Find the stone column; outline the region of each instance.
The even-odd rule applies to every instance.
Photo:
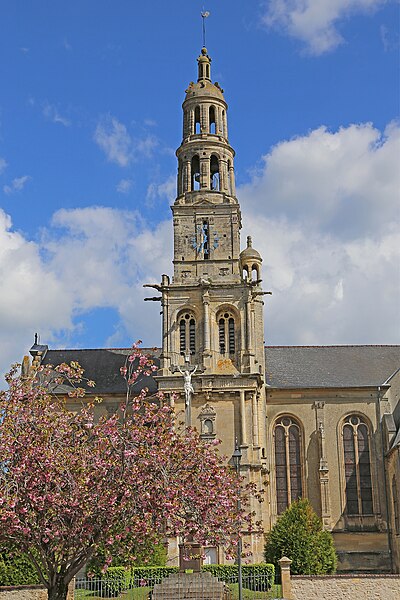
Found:
[[[210,187],[210,160],[209,156],[205,157],[201,156],[203,157],[200,157],[200,188],[203,189],[209,189]]]
[[[241,428],[240,426],[241,434],[241,446],[248,446],[247,439],[247,430],[246,413],[245,394],[245,390],[241,390],[239,391],[240,395],[240,410]]]
[[[224,192],[228,192],[227,162],[226,160],[220,159],[219,163],[220,175],[220,191]]]
[[[224,134],[224,128],[222,120],[222,109],[219,105],[217,108],[216,106],[216,132],[218,135],[223,136]]]
[[[246,338],[247,345],[247,349],[249,353],[253,353],[253,341],[252,320],[251,301],[249,298],[246,303],[246,318],[247,340]]]
[[[184,187],[183,192],[191,191],[191,163],[190,159],[185,161],[184,170]]]
[[[223,114],[223,122],[224,136],[227,140],[228,138],[228,133],[227,120],[226,109]]]
[[[209,355],[210,353],[210,326],[209,309],[209,305],[210,299],[208,289],[203,294],[203,310],[204,328],[203,332],[204,338],[204,354]]]
[[[331,509],[331,501],[329,483],[329,469],[326,451],[325,429],[324,420],[325,415],[324,412],[325,402],[321,401],[314,402],[314,407],[316,411],[316,423],[319,439],[319,452],[320,456],[319,467],[319,476],[321,505],[321,517],[323,524],[325,530],[332,530]]]
[[[183,190],[182,187],[182,178],[183,180],[182,173],[182,168],[183,170],[182,162],[183,161],[179,160],[178,165],[177,184],[177,193],[179,197],[181,195]]]
[[[231,191],[231,195],[234,196],[236,195],[235,180],[233,163],[231,160],[229,171],[229,175]]]
[[[191,135],[195,133],[194,116],[194,111],[195,110],[191,109],[189,115],[189,135]]]
[[[258,401],[257,392],[253,392],[252,397],[252,413],[253,421],[252,426],[253,424],[253,448],[259,448],[258,415]]]
[[[280,566],[281,571],[281,575],[282,595],[285,600],[292,600],[291,580],[290,567],[292,561],[288,558],[284,556],[278,561]]]
[[[200,129],[202,134],[210,132],[209,131],[209,109],[208,105],[206,105],[202,104],[200,108],[200,122],[201,126]]]

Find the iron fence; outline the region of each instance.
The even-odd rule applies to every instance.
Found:
[[[127,575],[124,581],[111,579],[106,576],[100,579],[77,579],[75,586],[75,600],[95,600],[99,598],[118,598],[122,600],[193,600],[238,600],[239,596],[237,575],[218,577],[212,577],[210,573],[182,574],[175,573],[161,579],[159,575],[147,576],[140,579]],[[266,575],[252,573],[243,575],[243,600],[276,600],[281,598],[281,588],[278,584],[271,586]]]

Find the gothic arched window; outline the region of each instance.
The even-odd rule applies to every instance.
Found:
[[[342,433],[343,437],[344,470],[345,480],[346,511],[348,515],[373,515],[373,501],[370,457],[369,436],[369,428],[365,421],[360,417],[356,415],[350,415],[345,420]]]
[[[231,312],[225,311],[220,314],[218,320],[219,342],[219,346],[220,354],[234,354],[236,349],[235,336],[235,320],[234,316]]]
[[[196,324],[194,316],[191,312],[184,312],[179,319],[179,330],[180,350],[180,354],[185,355],[188,351],[190,354],[194,354],[196,349]]]
[[[215,134],[216,132],[216,123],[215,110],[214,106],[210,106],[209,111],[209,120],[210,132],[211,134]]]
[[[200,188],[200,162],[199,157],[200,156],[196,155],[192,157],[191,164],[191,191],[199,190]]]
[[[210,162],[210,189],[216,191],[220,191],[220,175],[219,160],[216,155],[211,155]]]
[[[194,133],[196,134],[200,134],[201,132],[200,112],[200,107],[198,106],[196,106],[194,114]]]
[[[299,425],[292,417],[286,416],[282,416],[276,423],[274,429],[275,463],[276,494],[277,502],[277,513],[280,514],[294,501],[302,497],[303,490],[301,461],[302,451],[301,434]]]

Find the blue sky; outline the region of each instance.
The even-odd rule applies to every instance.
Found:
[[[181,142],[181,105],[188,82],[196,77],[196,60],[202,44],[200,12],[204,6],[211,14],[207,21],[207,47],[212,59],[212,78],[223,86],[229,106],[230,141],[236,151],[236,175],[243,216],[242,244],[249,233],[264,258],[264,287],[274,293],[265,306],[266,344],[398,343],[399,335],[398,207],[399,203],[399,54],[398,1],[382,0],[240,0],[187,0],[135,2],[124,0],[2,0],[0,16],[0,369],[23,355],[38,330],[42,342],[54,347],[126,346],[139,337],[148,345],[159,344],[160,323],[157,307],[143,301],[142,283],[158,281],[162,272],[170,273],[172,231],[169,207],[174,198],[176,165],[174,152]]]

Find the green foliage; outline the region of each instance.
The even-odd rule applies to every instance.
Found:
[[[143,566],[155,566],[160,567],[165,566],[166,562],[167,554],[165,547],[161,544],[155,544],[150,541],[130,552],[129,555],[123,555],[121,551],[113,553],[112,567],[123,567],[127,568]],[[96,553],[88,563],[85,569],[86,573],[98,577],[102,577],[102,569],[106,561],[106,554],[104,546],[100,546]],[[131,557],[133,552],[134,558]]]
[[[110,567],[102,577],[106,584],[103,588],[103,594],[108,597],[116,597],[123,589],[132,588],[141,588],[149,584],[153,585],[160,582],[171,574],[179,572],[179,567],[133,567],[129,569],[121,566],[119,567]],[[275,569],[273,564],[242,565],[243,583],[243,587],[249,590],[265,592],[273,586],[274,582]],[[204,565],[201,570],[209,572],[214,576],[229,583],[233,583],[238,580],[238,565]],[[255,578],[258,574],[261,579],[257,582]]]
[[[0,585],[26,585],[39,584],[40,582],[36,569],[27,556],[27,555],[20,552],[12,552],[6,548],[0,548]]]
[[[169,567],[165,566],[161,567],[144,567],[132,567],[130,571],[130,579],[132,587],[140,587],[148,581],[152,583],[160,583],[162,579],[169,576],[170,574],[179,572],[179,567]]]
[[[261,564],[243,565],[242,568],[243,587],[254,590],[265,587],[265,582],[267,582],[268,589],[274,584],[275,568],[273,564],[265,564]],[[204,565],[201,570],[209,572],[214,576],[217,577],[221,580],[232,582],[238,578],[238,565]],[[260,580],[258,583],[255,577],[260,576]]]
[[[9,585],[9,582],[7,572],[7,568],[4,562],[5,561],[0,560],[0,585],[6,586],[4,585]]]
[[[312,509],[308,499],[300,499],[290,505],[267,535],[267,542],[265,548],[265,560],[274,564],[275,568],[279,568],[279,559],[286,556],[292,560],[291,572],[295,574],[318,575],[335,573],[337,564],[337,558],[331,533],[323,530],[321,521]]]
[[[107,597],[117,597],[127,586],[128,581],[127,572],[124,567],[110,567],[104,575],[103,579],[104,583],[102,587],[103,595]]]

